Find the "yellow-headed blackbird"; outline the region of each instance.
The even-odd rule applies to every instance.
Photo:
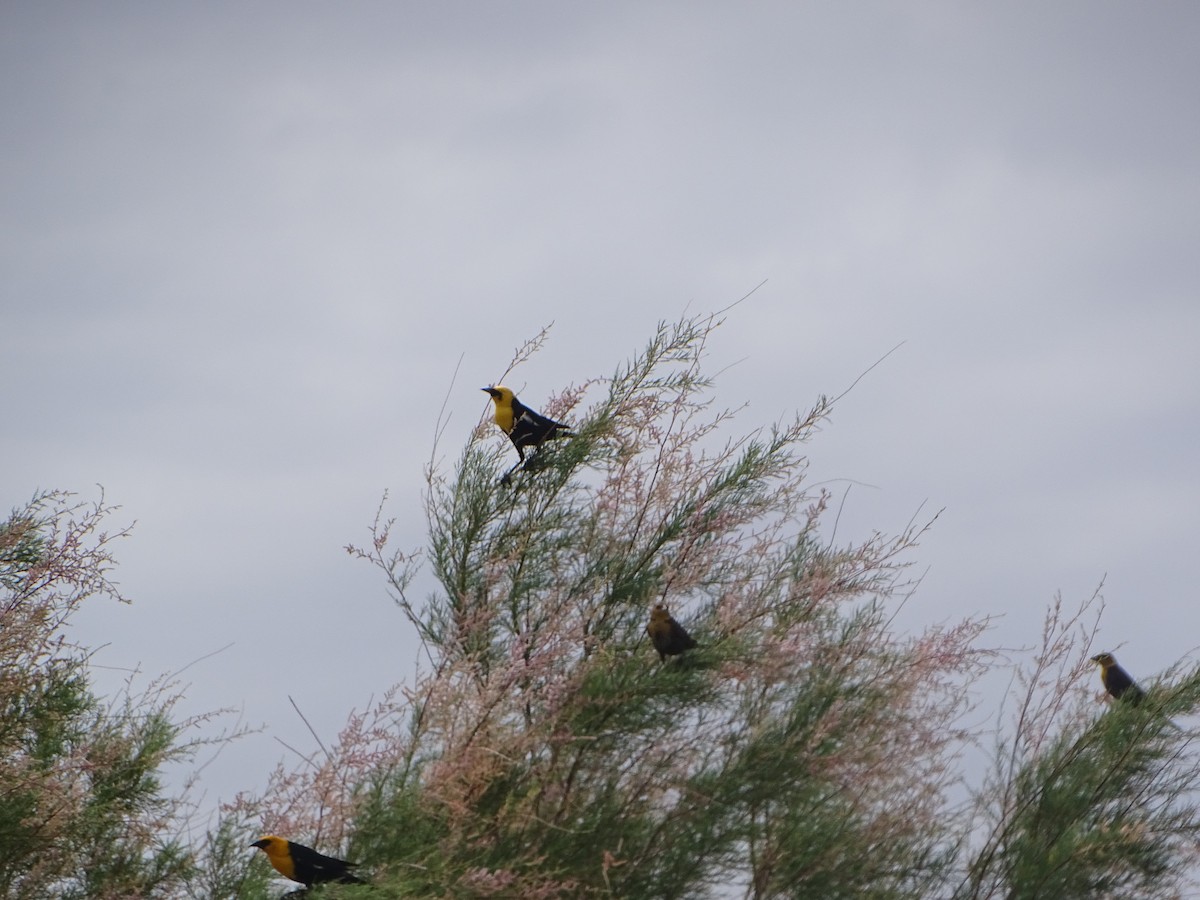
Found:
[[[1144,691],[1135,683],[1131,677],[1116,661],[1111,653],[1101,653],[1091,657],[1091,661],[1100,665],[1102,682],[1107,692],[1115,699],[1127,698],[1135,704],[1144,699]]]
[[[663,604],[656,604],[652,610],[646,630],[654,647],[660,655],[660,661],[664,661],[668,655],[678,655],[689,649],[695,648],[699,645],[678,622],[670,615]]]
[[[526,448],[537,448],[547,440],[557,437],[571,435],[569,427],[531,410],[518,400],[511,389],[503,386],[490,386],[481,389],[490,395],[494,404],[494,421],[510,438],[519,455],[519,461],[501,480],[507,484],[513,471],[526,463]]]
[[[318,884],[334,882],[346,884],[363,882],[348,871],[357,864],[321,854],[306,846],[275,836],[265,836],[251,845],[264,851],[275,870],[288,879],[304,884],[306,888]]]

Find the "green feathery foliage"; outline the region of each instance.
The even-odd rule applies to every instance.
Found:
[[[959,892],[959,897],[1058,898],[1097,898],[1112,897],[1167,898],[1181,896],[1194,872],[1189,871],[1200,832],[1200,771],[1195,762],[1196,731],[1182,728],[1174,721],[1200,712],[1200,668],[1172,682],[1160,681],[1142,703],[1112,702],[1096,717],[1064,727],[1013,774],[1009,782],[1011,802],[992,838],[975,859],[970,878]]]
[[[1064,622],[1054,606],[1031,672],[1016,671],[1027,692],[1010,733],[1002,731],[995,771],[966,804],[959,755],[979,738],[964,722],[969,687],[998,656],[976,646],[988,620],[965,620],[906,635],[893,626],[896,602],[908,593],[907,559],[924,526],[838,545],[827,520],[828,493],[808,486],[805,447],[831,412],[823,397],[807,413],[775,426],[737,432],[735,413],[713,409],[702,364],[716,320],[692,318],[661,326],[642,352],[614,372],[549,398],[526,397],[540,412],[570,425],[574,436],[547,443],[504,485],[513,449],[488,417],[474,430],[453,467],[427,470],[428,562],[435,584],[420,601],[411,595],[421,557],[389,549],[390,522],[376,518],[371,549],[350,551],[379,567],[424,647],[419,678],[352,720],[322,762],[276,778],[261,803],[244,806],[268,829],[344,849],[372,883],[326,889],[349,897],[696,898],[1053,898],[1182,897],[1200,848],[1194,733],[1179,726],[1200,704],[1200,673],[1158,679],[1143,703],[1101,706],[1080,687],[1091,651],[1078,615]],[[650,609],[664,604],[699,644],[661,663],[645,632]],[[514,366],[542,346],[544,332],[519,351]]]
[[[966,644],[976,629],[941,636],[936,648],[889,636],[883,604],[901,584],[905,552],[920,531],[837,548],[818,532],[828,495],[806,488],[803,447],[829,412],[825,401],[791,423],[727,439],[733,413],[711,411],[701,364],[714,320],[697,318],[662,326],[644,351],[604,382],[604,395],[571,425],[576,436],[545,445],[509,487],[498,483],[508,444],[485,423],[470,439],[452,475],[429,473],[430,566],[441,588],[419,606],[406,596],[411,573],[381,554],[366,554],[387,570],[400,602],[424,641],[432,670],[412,693],[416,718],[404,778],[372,789],[356,823],[357,849],[389,869],[376,890],[464,896],[703,896],[731,883],[753,884],[756,896],[921,897],[944,865],[937,849],[941,828],[932,811],[947,772],[942,755],[964,697],[953,679],[975,665]],[[701,645],[660,665],[643,632],[652,604],[666,603]],[[556,420],[569,416],[593,382],[541,407]]]
[[[113,562],[108,546],[116,536],[97,531],[109,508],[72,503],[66,493],[42,493],[0,525],[0,848],[0,895],[13,898],[175,897],[191,870],[190,854],[170,833],[176,802],[165,795],[157,774],[161,767],[189,752],[178,743],[180,728],[166,715],[170,704],[126,697],[124,705],[103,705],[91,692],[84,651],[63,639],[63,628],[79,605],[96,594],[121,599],[107,576]]]

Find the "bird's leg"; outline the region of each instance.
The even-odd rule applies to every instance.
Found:
[[[500,480],[500,484],[504,486],[509,486],[512,482],[512,476],[514,472],[523,467],[524,463],[523,459],[516,464],[503,474]]]
[[[523,467],[526,461],[526,455],[523,447],[517,445],[516,447],[519,457],[518,463],[513,466],[501,477],[500,482],[501,486],[509,486],[512,480],[512,476],[514,472]]]
[[[522,471],[534,472],[538,471],[544,466],[540,461],[543,451],[543,447],[537,446],[530,455],[521,465]]]

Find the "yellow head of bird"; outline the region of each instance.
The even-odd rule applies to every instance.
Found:
[[[483,391],[488,393],[497,405],[510,405],[515,398],[515,396],[512,390],[502,385],[483,387]]]
[[[251,847],[263,850],[273,868],[285,877],[295,881],[295,864],[289,849],[289,843],[286,839],[272,835],[267,835],[254,842]]]
[[[506,433],[511,433],[515,423],[513,405],[515,397],[511,389],[503,386],[490,386],[481,389],[490,395],[494,404],[494,421],[497,426]]]

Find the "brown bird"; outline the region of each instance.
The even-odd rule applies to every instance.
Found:
[[[1113,655],[1109,653],[1101,653],[1091,657],[1091,661],[1097,663],[1101,668],[1101,678],[1106,691],[1115,699],[1127,698],[1135,704],[1141,701],[1145,695],[1143,690],[1136,684],[1132,678],[1116,661]]]
[[[322,854],[306,846],[269,834],[249,846],[264,850],[273,868],[286,878],[304,884],[306,888],[318,884],[334,882],[346,884],[360,884],[365,883],[348,871],[357,864]]]
[[[698,644],[688,633],[668,612],[662,603],[654,605],[646,630],[654,647],[658,651],[661,661],[665,661],[668,656],[679,655],[689,649],[696,648]]]

